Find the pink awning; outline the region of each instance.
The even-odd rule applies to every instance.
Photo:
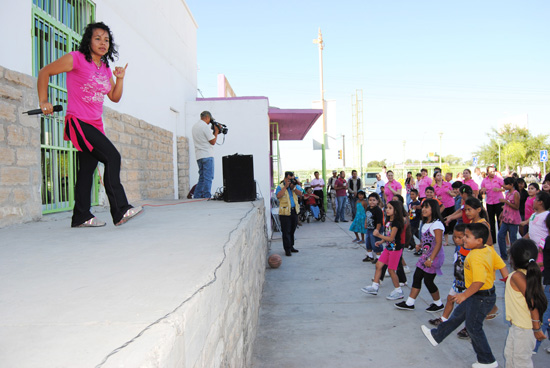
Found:
[[[274,122],[278,123],[279,133],[279,140],[303,140],[305,136],[317,120],[322,115],[323,109],[281,109],[274,107],[269,107],[268,114],[269,114],[270,122]]]

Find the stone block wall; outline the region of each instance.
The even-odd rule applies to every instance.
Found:
[[[165,199],[173,198],[174,191],[173,176],[173,133],[126,114],[119,113],[114,110],[105,107],[103,117],[106,134],[120,152],[122,158],[121,173],[121,181],[124,187],[129,201],[132,202],[147,199]]]
[[[40,154],[40,120],[34,116],[23,115],[21,112],[38,107],[38,97],[36,91],[36,79],[30,76],[12,71],[0,66],[0,228],[9,225],[41,219],[41,206],[40,189],[41,177]]]
[[[191,188],[189,176],[189,142],[188,138],[181,136],[177,137],[177,147],[178,155],[177,159],[178,163],[178,197],[181,199],[185,199]]]
[[[251,202],[252,207],[231,233],[223,249],[224,258],[215,270],[205,269],[209,280],[212,271],[216,274],[213,280],[202,287],[176,311],[161,323],[155,325],[127,348],[121,350],[109,359],[104,368],[117,367],[138,366],[144,368],[167,367],[192,368],[213,367],[246,368],[252,366],[252,349],[257,332],[262,291],[265,280],[266,262],[268,247],[265,218],[265,207],[262,201]],[[214,257],[205,253],[204,257]]]

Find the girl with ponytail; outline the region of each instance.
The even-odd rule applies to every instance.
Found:
[[[535,346],[536,340],[543,341],[546,337],[542,331],[541,317],[547,307],[547,300],[544,294],[541,281],[542,273],[536,261],[538,250],[537,245],[530,239],[518,239],[512,246],[510,250],[511,264],[514,270],[507,279],[505,294],[506,318],[511,324],[506,342],[504,355],[507,361],[507,366],[532,366],[532,352]]]

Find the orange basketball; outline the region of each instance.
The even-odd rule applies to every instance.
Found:
[[[276,254],[272,254],[268,259],[268,263],[271,268],[277,268],[281,265],[282,261],[282,259],[280,255]]]

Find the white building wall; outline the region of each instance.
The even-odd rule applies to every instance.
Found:
[[[124,91],[122,100],[116,104],[106,99],[105,105],[123,113],[128,114],[175,133],[175,136],[185,135],[185,102],[195,100],[197,88],[197,46],[196,35],[198,26],[184,0],[165,0],[158,2],[147,0],[95,0],[96,8],[96,21],[102,21],[110,27],[114,36],[115,43],[119,45],[119,59],[110,67],[129,65],[124,82]],[[5,35],[3,51],[0,55],[0,66],[32,76],[32,0],[0,0],[0,32]],[[174,193],[176,199],[178,190],[175,186]],[[177,167],[174,172],[177,178]]]
[[[188,123],[185,136],[192,137],[191,129],[194,124],[200,120],[200,113],[205,110],[210,111],[215,120],[226,125],[229,130],[223,143],[223,135],[219,135],[214,150],[215,167],[214,180],[212,186],[212,195],[219,188],[223,187],[222,157],[235,154],[253,155],[254,177],[257,183],[257,191],[264,199],[265,208],[270,209],[270,176],[269,155],[270,141],[268,107],[268,98],[252,98],[248,99],[244,97],[237,99],[227,99],[187,102],[185,119]],[[198,182],[198,166],[196,161],[193,141],[191,137],[189,141],[190,159],[190,183],[191,187]],[[271,236],[271,228],[270,211],[266,209],[266,220],[269,236]]]

